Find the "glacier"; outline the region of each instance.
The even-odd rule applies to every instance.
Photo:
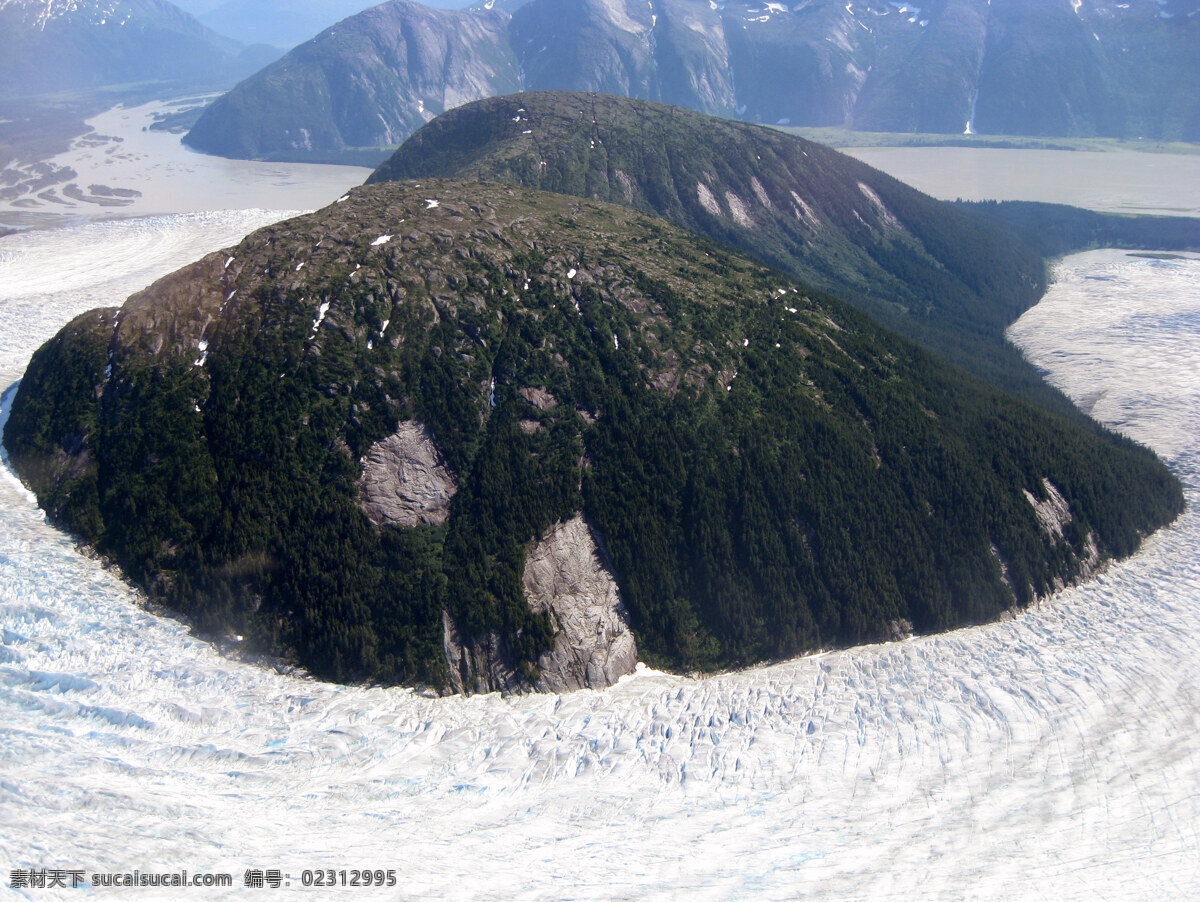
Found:
[[[325,892],[351,898],[798,898],[1195,898],[1200,892],[1200,523],[1200,256],[1163,261],[1099,250],[1060,261],[1050,293],[1011,328],[1011,337],[1055,383],[1099,419],[1156,448],[1185,482],[1190,506],[1177,523],[1151,537],[1139,555],[1009,621],[929,637],[833,652],[700,680],[640,669],[608,690],[555,695],[430,698],[407,689],[332,685],[224,658],[180,623],[147,611],[127,585],[50,526],[7,467],[0,482],[0,848],[7,868],[229,872],[235,887],[219,896],[295,897],[303,869],[394,868],[400,885],[384,891],[345,887]],[[0,419],[31,352],[73,315],[121,299],[150,280],[285,214],[249,211],[127,220],[10,236],[0,243]],[[246,868],[277,868],[292,881],[278,891],[242,887]],[[14,889],[0,872],[0,897],[54,899],[56,891]]]

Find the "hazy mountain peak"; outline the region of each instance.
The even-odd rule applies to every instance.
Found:
[[[247,49],[242,44],[211,31],[187,13],[165,0],[9,0],[0,4],[0,95],[22,95],[87,90],[100,86],[158,82],[176,87],[225,87],[262,65],[265,48]]]
[[[473,65],[486,74],[503,57],[504,77],[472,77],[472,91],[449,91],[439,107],[433,69],[424,74],[419,92],[408,84],[410,63],[383,55],[353,79],[330,79],[327,72],[360,68],[355,53],[320,35],[321,50],[289,59],[290,87],[267,73],[248,81],[237,104],[215,105],[191,139],[197,147],[228,155],[283,157],[377,144],[386,134],[404,136],[421,118],[400,114],[392,92],[440,110],[455,102],[521,88],[587,90],[657,100],[764,124],[852,127],[878,131],[1147,137],[1190,140],[1200,139],[1200,17],[1196,0],[944,0],[922,3],[816,0],[794,4],[700,0],[528,0],[502,26],[476,38],[463,32],[462,19],[424,19],[427,39],[457,46],[444,78],[450,83]],[[300,83],[329,81],[330,109],[347,108],[340,121],[329,123],[296,98]],[[386,4],[344,22],[358,34],[395,30]],[[311,146],[295,139],[302,129],[314,137]],[[263,127],[263,109],[276,124]]]

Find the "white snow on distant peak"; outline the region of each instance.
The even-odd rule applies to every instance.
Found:
[[[199,356],[195,362],[194,360],[194,366],[202,367],[206,364],[207,354],[209,344],[207,340],[201,339],[198,344]]]
[[[378,237],[372,241],[371,246],[379,246],[385,244],[391,240],[394,236],[390,234],[386,234]]]
[[[436,208],[440,206],[440,202],[436,199],[426,199],[426,209],[432,209]]]
[[[229,266],[233,263],[235,258],[231,256],[227,258],[222,269],[227,270]]]
[[[296,265],[295,270],[297,272],[301,270],[304,266],[306,261],[302,261]]]
[[[341,203],[348,199],[350,195],[347,193],[338,198],[334,203]]]
[[[567,277],[569,279],[573,279],[577,272],[576,268],[571,268],[568,270]]]

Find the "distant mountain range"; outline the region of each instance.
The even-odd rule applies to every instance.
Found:
[[[0,98],[83,91],[110,86],[128,87],[160,82],[171,87],[221,89],[256,71],[279,55],[274,48],[247,46],[211,31],[179,8],[163,0],[0,0]]]
[[[1091,135],[1200,140],[1200,0],[933,0],[920,6],[877,0],[807,0],[793,5],[705,0],[529,0],[509,15],[496,4],[465,11],[440,11],[402,0],[394,0],[346,20],[297,48],[214,103],[186,139],[191,147],[236,157],[309,159],[353,148],[393,146],[433,116],[468,101],[528,89],[575,89],[658,100],[709,113],[763,124],[844,125],[863,130],[1036,135]]]

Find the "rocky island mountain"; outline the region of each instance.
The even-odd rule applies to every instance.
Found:
[[[0,0],[0,98],[75,92],[118,86],[122,89],[156,83],[176,89],[223,88],[256,71],[279,55],[277,50],[261,46],[246,46],[205,28],[191,16],[165,0]]]
[[[12,462],[53,520],[114,561],[151,596],[186,614],[200,632],[291,657],[325,678],[413,683],[472,691],[608,685],[639,659],[679,670],[715,668],[993,619],[1134,550],[1144,535],[1176,516],[1184,504],[1178,483],[1147,449],[1020,401],[942,362],[837,300],[723,246],[623,206],[490,182],[428,179],[363,186],[319,212],[263,229],[228,251],[210,255],[115,306],[79,316],[33,356],[3,434]]]
[[[671,103],[706,113],[769,125],[840,126],[879,131],[1121,137],[1200,141],[1200,0],[928,0],[917,5],[883,0],[807,0],[797,4],[696,0],[532,0],[508,14],[492,4],[452,14],[394,0],[329,28],[216,101],[185,138],[191,147],[224,156],[272,159],[321,159],[363,149],[381,159],[379,148],[397,144],[430,118],[465,102],[522,90],[556,89],[594,91]]]
[[[546,91],[486,99],[458,107],[425,125],[373,173],[368,182],[431,177],[467,177],[504,182],[629,205],[725,243],[857,306],[882,323],[998,385],[1061,411],[1070,405],[1053,391],[1004,337],[1006,327],[1040,298],[1047,284],[1043,259],[1102,241],[1109,246],[1200,248],[1200,222],[1183,218],[1113,217],[1042,205],[964,205],[938,201],[861,162],[816,143],[764,127],[730,121],[663,104],[594,93]]]

